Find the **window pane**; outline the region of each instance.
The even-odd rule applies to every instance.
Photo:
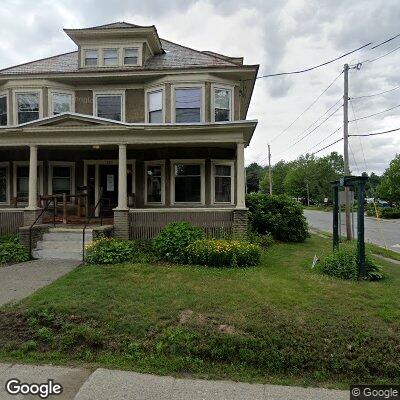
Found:
[[[0,97],[0,126],[7,125],[7,100],[6,96],[2,96],[4,97]]]
[[[104,65],[109,66],[113,66],[118,64],[118,53],[116,49],[107,49],[103,51]]]
[[[89,50],[85,51],[85,65],[88,66],[97,66],[97,62],[98,54],[97,50]]]
[[[179,164],[175,166],[175,176],[198,175],[202,174],[201,173],[201,169],[199,165]]]
[[[215,165],[215,175],[218,176],[231,176],[231,167],[228,165]]]
[[[7,168],[5,167],[0,167],[0,202],[3,203],[7,202]]]
[[[120,95],[112,95],[108,96],[97,96],[97,116],[100,117],[114,120],[121,121],[122,99]]]
[[[53,169],[53,180],[52,178],[53,192],[55,194],[64,194],[62,193],[70,194],[71,190],[71,168],[67,166],[54,166]]]
[[[230,109],[231,91],[232,90],[226,89],[222,89],[216,88],[214,92],[215,98],[215,108],[228,109]]]
[[[53,169],[53,177],[60,177],[69,178],[71,174],[71,168],[69,167],[58,166],[54,166]]]
[[[72,96],[71,94],[59,93],[53,93],[53,98],[52,96],[53,104],[53,115],[56,115],[65,112],[70,112],[71,110]]]
[[[175,202],[201,202],[201,180],[200,176],[192,177],[177,176],[175,179]]]
[[[124,56],[124,64],[127,65],[137,65],[138,63],[138,49],[136,48],[132,48],[130,49],[125,49]]]
[[[217,109],[216,107],[215,112],[215,121],[218,122],[225,121],[229,121],[230,119],[230,111],[225,109]]]
[[[215,177],[215,202],[231,202],[231,178],[229,177]]]
[[[18,122],[19,124],[35,120],[39,118],[39,93],[21,93],[17,95],[18,117]]]
[[[162,110],[158,111],[153,111],[149,113],[149,122],[152,123],[162,123],[163,121],[163,119]]]
[[[147,202],[152,203],[161,203],[162,199],[162,171],[161,166],[157,165],[158,166],[147,166]]]
[[[176,122],[180,123],[191,122],[200,122],[201,114],[201,88],[184,88],[182,89],[175,89],[175,98],[176,118]]]
[[[162,91],[158,91],[154,92],[148,93],[148,103],[149,111],[157,111],[162,109]]]

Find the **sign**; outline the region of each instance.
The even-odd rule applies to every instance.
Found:
[[[314,269],[316,265],[319,261],[319,259],[315,253],[314,257],[311,267],[313,269]]]
[[[112,174],[107,174],[107,191],[109,192],[113,192],[114,190],[114,175]]]

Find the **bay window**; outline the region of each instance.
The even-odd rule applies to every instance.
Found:
[[[213,103],[214,107],[213,116],[215,122],[229,121],[232,120],[232,92],[233,92],[231,88],[219,87],[215,86],[213,89]]]
[[[123,94],[95,94],[95,115],[99,117],[119,121],[123,120]]]
[[[116,49],[104,49],[103,52],[103,65],[106,66],[117,66],[118,64],[118,50]]]
[[[146,172],[145,181],[145,204],[164,204],[165,190],[165,183],[164,170],[165,166],[164,161],[152,161],[145,163],[145,174]]]
[[[51,104],[52,109],[51,111],[52,115],[57,115],[65,112],[69,112],[73,111],[72,108],[72,94],[68,93],[64,93],[52,92],[51,97]]]
[[[212,162],[212,203],[220,203],[233,204],[234,200],[234,187],[233,183],[234,169],[233,167],[234,165],[232,161],[221,161],[217,160]]]
[[[148,118],[148,122],[151,123],[162,123],[163,121],[163,92],[162,90],[158,90],[156,91],[148,92],[147,95]]]
[[[28,92],[24,93],[16,93],[17,111],[17,120],[18,124],[20,124],[36,120],[40,118],[39,109],[39,105],[40,97],[39,92]]]
[[[0,95],[0,126],[6,126],[8,123],[8,110],[7,108],[8,104],[7,99],[7,95]]]
[[[188,87],[186,88],[175,88],[175,123],[192,123],[201,122],[202,118],[202,87]]]
[[[204,204],[205,196],[204,167],[204,160],[197,161],[195,160],[186,160],[182,161],[172,161],[172,180],[173,180],[171,188],[172,192],[172,203],[199,203]]]

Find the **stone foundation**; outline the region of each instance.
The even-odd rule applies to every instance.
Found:
[[[234,238],[240,239],[245,237],[246,235],[247,230],[248,226],[248,209],[235,209],[233,212],[233,217],[232,234]]]
[[[30,226],[34,222],[41,212],[42,210],[38,208],[39,209],[33,210],[24,209],[24,226]],[[42,223],[42,217],[35,223],[39,225]]]
[[[129,219],[129,210],[114,210],[114,237],[122,239],[129,239],[129,232],[130,228]]]
[[[38,241],[42,240],[43,236],[43,234],[49,232],[49,226],[44,224],[39,224],[41,225],[35,225],[32,229],[31,244],[31,248],[33,249],[35,248]],[[30,248],[29,237],[29,233],[30,225],[28,226],[24,226],[19,228],[19,234],[21,242],[28,250]]]
[[[97,226],[92,229],[92,236],[93,240],[97,240],[103,238],[110,238],[113,236],[114,230],[114,226],[112,225],[105,225],[101,226]]]

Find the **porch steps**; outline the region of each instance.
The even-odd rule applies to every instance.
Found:
[[[51,228],[48,233],[44,233],[42,240],[38,242],[36,247],[33,252],[33,257],[39,259],[57,259],[82,260],[82,241],[83,229],[79,228]],[[87,229],[85,233],[85,245],[92,242],[92,229]]]

